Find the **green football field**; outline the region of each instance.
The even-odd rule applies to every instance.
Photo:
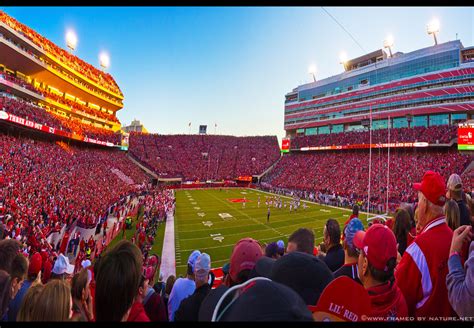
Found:
[[[334,218],[343,224],[352,212],[347,210],[337,209],[307,202],[308,207],[304,210],[302,203],[299,209],[290,213],[289,204],[281,209],[271,207],[270,223],[267,223],[267,208],[265,204],[265,198],[272,195],[257,190],[247,189],[205,189],[201,190],[176,190],[176,197],[175,236],[176,254],[176,275],[185,275],[187,260],[191,252],[196,249],[207,253],[211,256],[211,264],[213,268],[220,267],[229,261],[233,246],[242,238],[251,237],[263,243],[268,243],[282,239],[286,246],[289,235],[300,227],[312,229],[315,234],[315,244],[322,242],[323,229],[327,219]],[[244,208],[242,203],[229,201],[233,199],[241,199],[245,197],[248,201]],[[260,195],[260,207],[257,206],[258,195]],[[284,197],[283,200],[290,201],[290,197]]]

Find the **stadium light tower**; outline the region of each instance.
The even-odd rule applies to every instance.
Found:
[[[315,74],[316,74],[317,69],[315,64],[313,64],[309,66],[308,73],[313,76],[313,81],[316,82]]]
[[[440,24],[438,19],[434,18],[433,20],[428,23],[427,27],[427,31],[428,35],[430,35],[432,34],[434,38],[435,44],[436,45],[438,44],[437,41],[436,33],[438,33],[440,28]]]
[[[74,51],[77,45],[77,37],[76,33],[72,30],[68,30],[66,33],[66,42],[67,46],[71,51],[72,52]]]
[[[99,58],[100,66],[105,70],[109,67],[110,63],[110,59],[109,55],[104,52],[102,52],[99,56]]]
[[[348,56],[347,56],[346,52],[341,52],[339,57],[340,59],[340,65],[341,63],[346,71],[347,69],[346,65],[348,60]]]
[[[390,57],[394,56],[392,54],[392,48],[394,44],[394,40],[392,35],[388,35],[386,39],[384,41],[384,45],[383,43],[384,48],[388,48],[390,56]]]

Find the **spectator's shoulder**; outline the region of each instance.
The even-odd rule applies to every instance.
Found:
[[[208,295],[204,299],[201,304],[199,312],[198,321],[211,321],[214,310],[219,300],[222,296],[222,295],[230,288],[224,285],[221,285],[215,289],[209,291]],[[224,302],[221,306],[225,306],[228,302]]]

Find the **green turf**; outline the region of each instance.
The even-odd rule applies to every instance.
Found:
[[[268,243],[282,239],[286,244],[289,235],[300,227],[310,228],[314,231],[317,245],[322,241],[323,228],[327,219],[332,218],[338,220],[341,224],[347,220],[350,211],[323,206],[308,202],[309,209],[303,210],[302,206],[295,212],[290,213],[289,207],[280,209],[272,207],[270,221],[267,225],[267,208],[265,204],[265,197],[271,195],[256,190],[246,189],[222,189],[209,189],[205,190],[176,190],[176,199],[175,235],[176,245],[176,268],[177,274],[185,274],[187,259],[191,252],[196,249],[211,255],[212,267],[219,267],[228,262],[234,245],[239,240],[246,237],[251,237],[263,243]],[[241,198],[245,196],[249,201],[244,209],[241,203],[233,203],[227,200],[231,198]],[[218,213],[229,213],[233,219],[225,220],[220,217]],[[208,227],[202,223],[208,221],[212,222],[212,226]],[[260,193],[260,208],[257,208],[257,198]],[[222,241],[212,239],[219,236],[224,237]],[[204,213],[205,217],[200,217],[197,213]]]

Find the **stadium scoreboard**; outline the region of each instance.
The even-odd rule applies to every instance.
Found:
[[[282,141],[281,153],[288,153],[290,149],[290,139],[288,138],[283,138]]]
[[[467,150],[471,151],[474,150],[474,121],[467,121],[469,122],[460,123],[458,126],[458,150]]]

